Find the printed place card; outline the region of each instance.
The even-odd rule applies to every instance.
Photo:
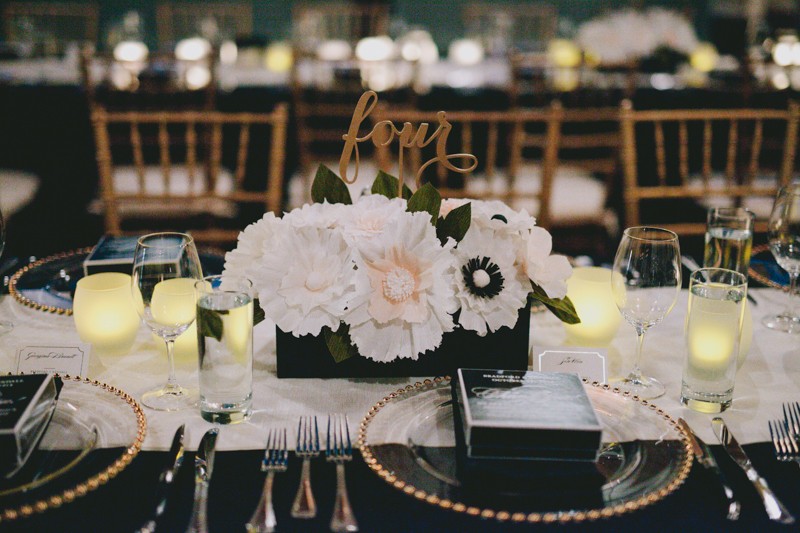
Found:
[[[576,347],[548,347],[534,346],[532,350],[533,360],[533,369],[542,372],[563,372],[576,373],[582,378],[592,381],[597,381],[604,384],[607,379],[606,365],[607,357],[607,350],[600,348]]]
[[[17,372],[34,373],[54,373],[86,376],[88,371],[90,348],[89,344],[77,343],[71,346],[39,345],[22,346],[16,351]]]

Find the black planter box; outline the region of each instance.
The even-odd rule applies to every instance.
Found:
[[[438,349],[421,354],[417,360],[405,359],[382,364],[357,355],[337,364],[328,351],[323,336],[305,336],[298,338],[277,328],[277,373],[279,378],[385,377],[434,376],[454,375],[456,368],[475,368],[525,370],[528,366],[528,356],[530,313],[529,308],[520,309],[518,321],[514,328],[504,328],[480,338],[475,332],[459,329],[445,334],[441,345]]]

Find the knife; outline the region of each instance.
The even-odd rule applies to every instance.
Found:
[[[736,439],[730,432],[723,419],[716,416],[712,421],[712,429],[727,453],[742,469],[753,484],[762,499],[767,513],[770,519],[785,524],[791,524],[796,520],[788,511],[769,488],[765,479],[758,474],[748,457]]]
[[[140,528],[139,533],[151,533],[155,531],[157,521],[164,512],[167,501],[168,490],[178,471],[182,463],[184,454],[184,445],[185,423],[176,430],[174,435],[168,456],[170,461],[162,472],[159,479],[159,484],[156,492],[158,505],[157,506],[153,518]]]
[[[685,430],[689,438],[693,453],[700,464],[708,471],[715,473],[721,484],[728,506],[727,520],[738,520],[740,513],[741,505],[734,497],[733,492],[729,485],[723,473],[719,467],[708,445],[697,436],[688,424],[683,418],[679,418],[678,423],[681,428]]]
[[[207,503],[209,483],[212,475],[215,450],[215,445],[218,432],[218,428],[214,428],[207,431],[202,438],[195,457],[195,484],[194,501],[191,520],[187,529],[187,533],[208,533],[207,516]]]

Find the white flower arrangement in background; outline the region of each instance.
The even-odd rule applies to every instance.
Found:
[[[459,327],[483,336],[504,327],[513,328],[529,297],[539,300],[565,322],[579,321],[565,294],[571,266],[564,256],[551,255],[552,239],[526,211],[515,211],[499,201],[442,200],[434,188],[427,184],[408,198],[390,198],[398,183],[385,174],[373,187],[373,192],[352,204],[342,181],[322,166],[316,178],[324,183],[312,190],[324,191],[315,203],[292,211],[279,218],[269,214],[240,233],[237,248],[226,255],[225,274],[241,275],[252,279],[262,310],[281,330],[294,336],[315,335],[337,336],[363,356],[378,362],[416,358],[441,346],[443,335]]]
[[[686,17],[677,12],[661,8],[651,8],[644,12],[629,10],[618,11],[584,22],[578,29],[576,40],[579,46],[588,53],[594,56],[603,64],[618,64],[650,56],[661,46],[688,55],[700,44],[694,29]]]

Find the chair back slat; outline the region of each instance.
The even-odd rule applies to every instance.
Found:
[[[759,172],[759,162],[761,153],[763,138],[763,120],[757,119],[754,124],[754,128],[750,161],[748,166],[747,181],[748,184],[752,184]]]
[[[686,121],[679,121],[679,154],[680,176],[682,183],[687,184],[689,177],[689,164],[688,157],[689,159],[688,140],[688,130]]]
[[[239,138],[239,144],[236,168],[236,176],[235,176],[237,188],[241,188],[243,185],[245,176],[247,156],[249,148],[250,136],[250,126],[247,122],[240,125]]]
[[[738,142],[738,131],[739,123],[737,120],[731,119],[729,122],[729,126],[728,130],[729,134],[728,139],[726,166],[726,175],[728,184],[733,184],[735,180]]]
[[[188,175],[191,186],[194,186],[197,179],[198,179],[197,174],[198,159],[197,154],[197,138],[196,123],[193,121],[188,121],[186,125],[185,137],[186,149],[186,163]]]
[[[704,122],[703,139],[703,177],[707,188],[711,176],[712,170],[711,160],[712,150],[712,128],[710,119],[706,119]]]
[[[142,143],[141,134],[138,121],[135,120],[131,120],[130,125],[130,131],[131,143],[133,154],[133,159],[138,179],[138,190],[143,191],[145,190],[145,167]]]
[[[165,188],[165,194],[170,197],[171,193],[171,178],[170,141],[167,126],[167,117],[162,112],[158,125],[158,141],[160,158],[160,162]]]
[[[657,169],[659,182],[663,185],[666,183],[666,160],[664,142],[663,122],[659,121],[654,122],[655,134]]]

